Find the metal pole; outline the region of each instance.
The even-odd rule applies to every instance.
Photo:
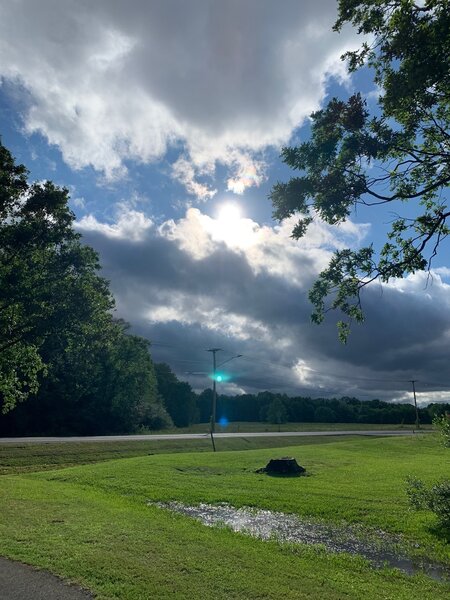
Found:
[[[213,433],[215,432],[216,416],[217,395],[216,386],[216,353],[217,349],[214,349],[213,354],[213,389],[212,410],[212,414],[211,429]]]
[[[216,382],[216,352],[220,351],[220,348],[213,348],[206,351],[213,353],[212,354],[213,358],[213,387],[212,410],[210,428],[210,434],[214,452],[216,451],[214,439],[215,426],[216,420],[216,405],[217,401]]]
[[[417,429],[421,428],[420,427],[419,416],[417,404],[416,395],[415,384],[416,380],[411,380],[413,391],[414,402],[416,415],[416,422],[415,424]]]
[[[218,348],[212,348],[207,350],[207,351],[212,353],[213,359],[213,387],[212,410],[210,428],[210,434],[214,452],[216,451],[214,439],[215,426],[216,422],[217,391],[216,388],[216,371],[217,367],[216,358],[216,353],[222,349]],[[221,363],[217,366],[221,366],[226,363],[236,358],[243,357],[239,354],[232,357]]]

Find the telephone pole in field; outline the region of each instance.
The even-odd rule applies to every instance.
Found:
[[[207,351],[212,353],[213,361],[213,390],[212,407],[212,411],[210,429],[210,433],[214,451],[215,451],[215,446],[214,439],[213,435],[215,431],[216,415],[217,394],[216,389],[216,370],[217,366],[216,361],[216,353],[223,349],[217,348],[212,348],[207,350]]]
[[[213,387],[212,410],[210,428],[211,442],[212,440],[213,450],[216,451],[214,439],[216,420],[217,395],[216,384],[217,381],[222,381],[223,379],[222,375],[218,375],[216,370],[219,365],[219,367],[235,359],[243,356],[244,355],[238,354],[229,358],[218,365],[216,359],[216,353],[223,350],[219,348],[212,348],[207,350],[207,351],[212,353],[213,361]]]
[[[413,393],[414,403],[416,415],[416,428],[418,429],[420,428],[419,415],[418,410],[416,397],[416,393],[415,384],[417,380],[410,380],[410,381],[412,384]]]

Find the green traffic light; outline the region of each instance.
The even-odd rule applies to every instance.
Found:
[[[222,375],[218,374],[220,375],[216,375],[216,381],[218,382],[222,382],[223,380],[223,379]]]

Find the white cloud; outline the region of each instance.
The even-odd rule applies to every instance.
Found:
[[[162,2],[97,0],[94,4],[87,0],[17,0],[0,2],[0,76],[24,86],[29,94],[29,105],[24,117],[26,132],[41,132],[50,143],[59,147],[67,163],[76,169],[91,165],[110,179],[126,175],[126,160],[148,162],[161,158],[172,144],[184,144],[193,173],[183,161],[174,166],[174,175],[183,181],[190,193],[204,199],[214,192],[203,183],[197,183],[196,177],[205,167],[218,161],[229,166],[228,187],[239,194],[249,185],[257,185],[264,179],[264,165],[252,154],[288,141],[292,131],[321,103],[329,76],[342,80],[345,74],[338,57],[350,46],[355,46],[355,33],[347,31],[339,35],[330,31],[336,16],[336,0],[286,0],[281,4],[276,0],[228,0],[224,2],[168,0]]]
[[[217,192],[217,189],[212,189],[206,184],[198,182],[195,178],[200,174],[205,174],[209,175],[213,174],[209,170],[204,173],[196,173],[193,163],[184,157],[180,157],[172,166],[172,174],[173,178],[184,184],[187,192],[191,195],[195,196],[198,201],[205,201],[215,196]]]
[[[433,276],[434,274],[438,275],[442,278],[450,278],[450,268],[446,267],[436,267],[438,268],[434,268],[430,271]]]
[[[74,204],[73,205],[80,209],[84,209],[86,205],[86,202],[84,198],[82,197],[74,197],[70,199],[72,200],[70,201]]]
[[[332,227],[319,220],[311,225],[306,235],[298,242],[291,238],[292,227],[295,219],[288,219],[279,226],[260,225],[251,219],[237,216],[231,219],[214,218],[204,214],[198,208],[189,208],[185,217],[177,221],[169,220],[160,227],[160,231],[163,236],[178,243],[181,248],[197,260],[203,259],[214,251],[217,245],[224,244],[228,248],[243,255],[255,273],[265,271],[273,275],[287,278],[293,283],[304,280],[304,268],[301,263],[314,261],[314,267],[318,272],[326,266],[334,249],[358,245],[368,230],[368,224],[356,224],[349,221],[338,227]]]
[[[267,166],[263,161],[252,158],[248,153],[235,152],[230,154],[230,161],[233,166],[235,171],[234,176],[229,178],[227,182],[227,190],[231,191],[239,195],[243,194],[246,189],[253,186],[258,187],[266,178],[265,173]]]
[[[98,221],[96,217],[90,214],[83,217],[80,221],[76,222],[76,228],[83,233],[90,232],[99,232],[108,237],[113,238],[131,240],[136,242],[142,240],[145,234],[153,225],[151,219],[147,218],[143,213],[127,207],[126,205],[120,205],[117,215],[117,221],[111,224]]]

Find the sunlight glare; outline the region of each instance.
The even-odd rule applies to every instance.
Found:
[[[222,224],[226,226],[236,224],[240,220],[241,216],[241,211],[239,207],[235,204],[228,203],[221,206],[219,210],[218,216],[218,220],[220,224]]]
[[[250,219],[243,217],[240,205],[230,202],[219,205],[216,218],[211,220],[211,230],[214,240],[223,241],[228,247],[244,249],[249,247],[254,243],[257,224]]]

